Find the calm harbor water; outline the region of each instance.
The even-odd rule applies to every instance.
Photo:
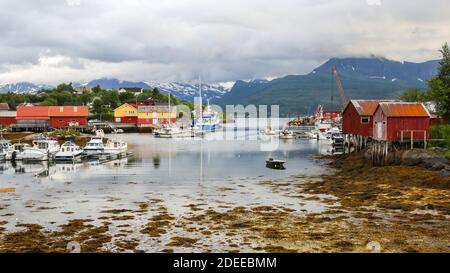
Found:
[[[264,205],[288,207],[299,211],[318,212],[324,210],[324,205],[317,201],[299,200],[288,195],[275,192],[266,186],[262,185],[262,181],[280,181],[293,175],[302,176],[316,175],[328,171],[314,160],[314,156],[327,151],[330,147],[314,140],[299,140],[257,139],[214,140],[214,134],[204,139],[159,139],[147,134],[125,134],[107,136],[113,138],[119,138],[129,143],[129,150],[134,154],[129,158],[116,160],[101,164],[95,161],[76,164],[53,164],[41,163],[29,164],[4,162],[0,164],[0,187],[17,189],[15,193],[0,194],[0,218],[9,222],[7,229],[14,230],[17,223],[34,223],[51,229],[72,219],[98,219],[103,210],[136,208],[136,203],[151,199],[159,199],[171,214],[179,216],[189,212],[189,204],[202,203],[217,211],[224,210],[223,205],[236,206],[251,206]],[[273,170],[265,168],[265,160],[270,157],[286,160],[286,171]],[[149,217],[130,219],[129,224],[139,230]],[[261,150],[261,144],[273,143],[277,149],[271,151]],[[151,250],[158,251],[158,247],[154,246]]]

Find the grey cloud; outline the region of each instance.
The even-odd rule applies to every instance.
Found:
[[[43,83],[62,80],[81,81],[102,76],[112,76],[124,79],[147,80],[195,80],[200,73],[206,81],[224,81],[291,74],[307,73],[317,65],[331,57],[379,55],[403,60],[420,61],[438,57],[437,50],[442,42],[450,39],[450,10],[447,0],[424,1],[380,0],[381,5],[369,5],[367,0],[248,0],[244,1],[234,0],[147,0],[81,0],[79,5],[69,5],[66,0],[11,1],[0,0],[0,82],[32,78]],[[49,64],[46,59],[62,55],[58,62]],[[56,65],[60,68],[59,72],[52,71]]]

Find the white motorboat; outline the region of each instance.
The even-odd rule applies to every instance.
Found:
[[[119,140],[108,140],[107,144],[104,147],[104,154],[124,155],[126,155],[127,151],[127,143],[123,141]]]
[[[294,132],[291,131],[286,129],[281,132],[280,133],[280,139],[295,139],[295,135]]]
[[[181,128],[174,126],[169,126],[165,127],[162,127],[154,132],[155,137],[164,138],[170,138],[181,137],[190,136],[190,132],[185,130],[182,130]]]
[[[87,156],[91,156],[100,155],[104,153],[104,149],[105,149],[103,142],[103,138],[99,137],[93,137],[86,145],[83,150],[83,153],[87,155]]]
[[[25,149],[31,147],[29,144],[20,143],[16,143],[11,146],[10,147],[6,152],[6,156],[5,159],[8,160],[17,161],[22,160],[22,156]]]
[[[27,161],[45,161],[53,159],[55,155],[60,149],[60,145],[56,139],[48,138],[38,139],[33,141],[33,146],[25,148],[22,154],[22,160]]]
[[[56,161],[76,161],[80,160],[83,154],[83,150],[77,145],[71,141],[67,141],[62,145],[58,153],[56,153],[55,158]]]

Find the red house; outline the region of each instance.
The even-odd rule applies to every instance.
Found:
[[[38,128],[45,129],[50,127],[53,128],[65,128],[71,125],[85,126],[87,124],[88,108],[85,106],[19,106],[17,109],[17,125],[21,128]]]
[[[55,128],[65,128],[71,126],[87,126],[88,106],[49,106],[49,123],[50,127]]]
[[[392,142],[414,141],[425,141],[429,139],[430,117],[429,113],[422,103],[389,102],[381,102],[376,109],[373,117],[374,121],[373,133],[373,137],[375,140]]]
[[[349,135],[357,135],[365,137],[372,137],[373,133],[373,117],[374,113],[380,102],[396,102],[392,101],[370,100],[351,100],[347,105],[343,113],[343,133]]]

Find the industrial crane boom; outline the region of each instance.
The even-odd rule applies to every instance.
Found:
[[[332,73],[335,79],[338,91],[339,91],[340,99],[343,108],[345,108],[346,107],[347,101],[345,94],[345,92],[338,72],[336,66],[333,66],[332,71]]]

